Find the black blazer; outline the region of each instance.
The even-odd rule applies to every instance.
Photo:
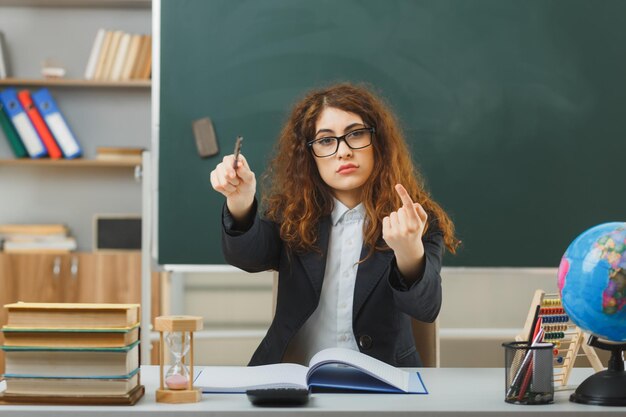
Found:
[[[405,367],[423,366],[415,346],[410,317],[427,322],[435,321],[441,306],[441,283],[440,272],[443,253],[443,236],[435,221],[431,223],[423,239],[425,250],[425,265],[423,276],[409,287],[404,282],[397,268],[393,251],[375,252],[369,259],[358,266],[353,303],[353,331],[360,351],[394,366]],[[275,315],[266,335],[250,360],[249,365],[261,365],[281,362],[290,342],[318,305],[323,282],[331,223],[329,216],[320,221],[317,245],[323,254],[314,252],[299,254],[288,251],[280,238],[278,224],[261,218],[256,214],[256,200],[254,206],[255,213],[251,224],[243,230],[235,230],[233,220],[225,204],[223,214],[222,249],[227,262],[248,272],[275,270],[279,271],[277,302]],[[361,260],[367,255],[367,248],[362,247]]]

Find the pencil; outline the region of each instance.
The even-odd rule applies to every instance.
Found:
[[[237,168],[238,160],[241,149],[243,138],[244,137],[238,136],[236,140],[234,151],[234,157],[233,168],[236,172]]]

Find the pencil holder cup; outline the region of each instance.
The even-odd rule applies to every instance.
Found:
[[[502,344],[505,349],[505,401],[509,403],[534,405],[552,403],[554,398],[553,375],[553,343],[536,343],[532,345],[527,342],[511,342]]]

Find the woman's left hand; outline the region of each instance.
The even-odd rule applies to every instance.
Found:
[[[419,203],[414,203],[406,190],[401,184],[396,184],[395,189],[402,201],[402,205],[398,210],[391,213],[383,219],[382,235],[388,246],[394,251],[399,270],[406,279],[416,278],[418,273],[420,273],[424,263],[424,246],[422,241],[422,237],[427,223],[428,215]]]

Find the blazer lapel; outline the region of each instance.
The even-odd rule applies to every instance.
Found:
[[[357,275],[355,285],[353,305],[353,319],[356,318],[360,310],[372,291],[376,286],[389,266],[394,255],[392,250],[374,252],[372,256],[358,266]],[[361,253],[361,260],[367,255],[368,249],[363,247]]]
[[[327,257],[331,221],[329,215],[320,220],[318,232],[318,239],[317,244],[322,253],[312,251],[305,254],[299,255],[299,257],[306,273],[316,293],[318,301],[320,296],[323,282]]]

